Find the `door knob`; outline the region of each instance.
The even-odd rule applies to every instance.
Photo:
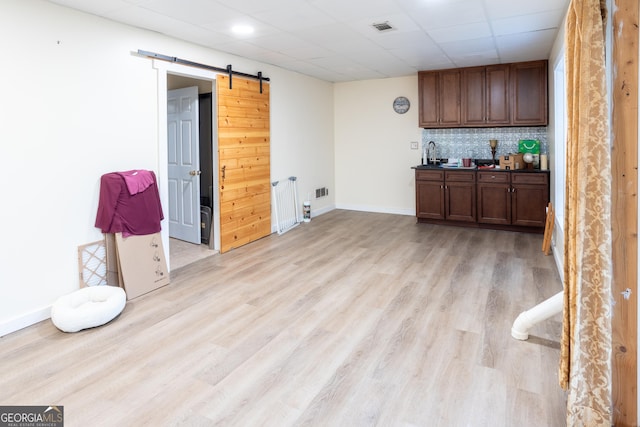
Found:
[[[188,173],[192,176],[196,176],[201,174],[201,171],[199,170],[193,170]]]

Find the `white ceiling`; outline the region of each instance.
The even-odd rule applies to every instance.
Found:
[[[450,68],[547,59],[570,0],[48,0],[55,3],[215,49],[333,82],[339,82],[411,75],[420,70]],[[256,31],[250,36],[235,36],[230,28],[237,24],[251,24]],[[383,32],[374,29],[372,24],[388,22],[394,29]],[[180,56],[175,52],[156,52],[171,56]]]

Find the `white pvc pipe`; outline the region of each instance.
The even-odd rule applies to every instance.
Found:
[[[519,340],[527,340],[529,335],[528,334],[529,329],[534,325],[551,317],[552,316],[561,312],[563,307],[563,290],[555,295],[542,302],[530,309],[521,313],[514,322],[511,331],[512,337]]]

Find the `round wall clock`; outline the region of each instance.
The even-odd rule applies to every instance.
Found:
[[[407,112],[409,110],[410,106],[410,102],[407,97],[401,96],[395,99],[393,103],[393,108],[395,112],[399,114],[403,114]]]

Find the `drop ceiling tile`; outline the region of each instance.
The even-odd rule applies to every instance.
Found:
[[[549,11],[539,13],[503,18],[492,21],[493,35],[498,36],[512,34],[549,29],[557,29],[562,23],[565,11],[560,9]]]
[[[452,59],[456,66],[457,67],[467,67],[496,64],[501,62],[496,50],[494,49],[484,52],[475,52],[471,54],[453,57]]]
[[[353,77],[345,75],[336,71],[323,68],[315,66],[311,71],[306,74],[319,79],[330,82],[341,82],[352,81]]]
[[[431,38],[422,31],[414,31],[410,32],[391,32],[383,34],[382,37],[371,39],[375,44],[387,49],[403,49],[416,51],[433,50],[437,50],[439,49]]]
[[[455,58],[461,59],[467,56],[476,54],[478,52],[487,52],[494,51],[497,58],[497,53],[493,38],[484,38],[482,39],[470,40],[441,43],[441,47],[451,59],[455,62]]]
[[[446,58],[426,58],[422,61],[416,65],[417,70],[421,71],[430,70],[439,70],[444,69],[455,68],[456,64],[451,61],[450,59]]]
[[[101,0],[85,0],[83,3],[83,10],[89,13],[95,14],[100,16],[106,13],[117,11],[121,9],[127,9],[132,6],[130,3],[122,0],[115,0],[108,2]],[[53,3],[71,8],[77,8],[77,0],[50,0]]]
[[[295,34],[280,32],[282,33],[277,33],[259,37],[255,37],[251,39],[251,43],[264,48],[272,50],[277,52],[281,52],[293,49],[306,48],[312,48],[313,44],[294,35]]]
[[[316,66],[308,63],[304,61],[300,61],[295,59],[289,58],[289,60],[284,60],[275,65],[283,69],[292,71],[297,72],[301,74],[308,75],[311,73]]]
[[[357,67],[357,63],[346,59],[342,56],[334,55],[334,56],[315,58],[309,59],[309,62],[324,68],[331,69],[340,72],[349,66]]]
[[[505,62],[515,62],[539,59],[548,59],[556,34],[556,30],[544,30],[520,34],[501,36],[496,38],[496,43],[501,59]]]
[[[419,50],[398,48],[400,49],[395,49],[389,50],[389,53],[410,65],[419,69],[426,63],[433,62],[441,64],[447,63],[451,64],[450,60],[439,48],[435,49],[429,49]]]
[[[201,24],[216,19],[221,15],[226,15],[232,13],[238,14],[237,12],[226,8],[214,2],[207,0],[181,0],[178,2],[174,0],[152,0],[141,5],[140,7],[182,21],[193,24]]]
[[[165,34],[171,34],[173,29],[184,24],[183,22],[162,14],[146,9],[135,7],[131,7],[124,9],[120,9],[104,14],[104,16],[115,21],[125,23],[135,27],[151,30]]]
[[[560,9],[566,11],[570,0],[537,0],[533,1],[529,0],[484,0],[488,18],[493,20],[497,19],[545,12]]]
[[[256,57],[262,55],[267,55],[269,51],[260,47],[256,46],[244,41],[237,41],[229,43],[218,45],[218,49],[235,55],[242,56],[247,58],[251,58]]]
[[[305,3],[296,3],[295,7],[291,7],[284,10],[280,9],[272,9],[257,13],[253,15],[257,20],[264,22],[268,22],[273,26],[284,31],[293,31],[305,28],[329,25],[335,23],[335,19],[324,13],[312,7]]]
[[[340,22],[352,22],[356,20],[367,19],[374,17],[386,16],[394,13],[398,13],[398,9],[393,0],[308,0],[309,4],[322,11]]]
[[[322,79],[333,83],[337,83],[350,82],[355,80],[352,76],[346,76],[338,74],[336,74],[332,77],[328,77],[330,78]],[[323,78],[319,75],[318,74],[317,78],[321,79]],[[370,79],[365,79],[368,80],[372,80]]]
[[[297,31],[297,33],[301,38],[320,45],[326,46],[336,44],[340,44],[347,40],[354,38],[360,37],[362,36],[349,27],[338,23],[325,25],[307,28]]]
[[[394,61],[396,62],[381,63],[376,66],[374,70],[385,77],[398,76],[405,76],[417,74],[418,69],[403,62]]]
[[[276,9],[280,10],[284,10],[291,7],[294,7],[297,0],[270,0],[266,1],[262,0],[216,0],[217,3],[240,12],[251,15],[252,14]],[[183,0],[175,0],[177,4]],[[205,0],[211,2],[213,0]]]
[[[360,66],[356,65],[356,66],[351,65],[341,70],[341,74],[348,76],[353,80],[356,80],[360,75],[364,75],[368,79],[376,79],[383,78],[387,77],[387,74],[378,70]]]
[[[190,41],[207,47],[211,47],[221,44],[225,44],[236,41],[235,39],[229,36],[209,30],[199,26],[186,24],[184,25],[176,26],[168,30],[167,34],[182,40]]]
[[[477,23],[469,24],[432,30],[427,31],[428,35],[433,39],[435,43],[440,44],[450,42],[479,39],[490,37],[492,36],[491,30],[487,22],[479,22]]]
[[[392,64],[401,62],[404,63],[404,61],[387,51],[380,50],[376,52],[362,52],[359,54],[354,54],[349,56],[349,58],[369,68],[378,69],[384,65],[382,64]]]
[[[354,55],[362,55],[373,56],[378,54],[378,52],[382,52],[385,50],[370,40],[363,37],[354,37],[356,38],[347,39],[341,44],[333,46],[332,51],[336,52],[336,53],[349,56]]]
[[[336,53],[321,46],[310,44],[303,47],[299,47],[287,49],[284,49],[281,53],[304,61],[308,61],[314,59],[335,56]]]
[[[281,53],[268,50],[266,50],[262,54],[258,54],[253,58],[257,61],[277,66],[282,63],[284,63],[292,60],[291,57]]]
[[[476,0],[467,0],[450,3],[441,3],[435,4],[431,7],[416,9],[411,15],[421,27],[426,31],[449,27],[459,27],[463,25],[486,21],[486,15],[482,3]]]

